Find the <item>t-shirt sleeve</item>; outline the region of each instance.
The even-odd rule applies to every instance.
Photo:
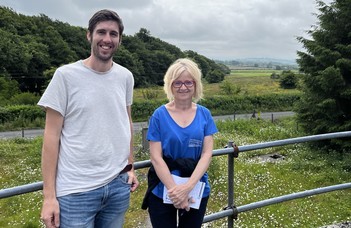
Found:
[[[157,112],[155,112],[151,117],[149,121],[149,126],[147,136],[147,140],[152,141],[161,141],[160,128],[160,122],[158,117],[157,116]]]
[[[203,135],[207,136],[212,135],[218,132],[218,130],[216,126],[213,118],[210,111],[206,108],[205,109],[206,110],[205,112],[207,116],[207,124],[205,130],[205,134]]]
[[[134,79],[132,73],[130,73],[130,78],[129,76],[127,80],[126,97],[126,102],[127,106],[128,106],[132,105],[133,101],[133,93],[134,83]]]
[[[56,70],[53,77],[41,98],[40,99],[38,103],[39,106],[45,108],[50,108],[58,112],[63,116],[65,116],[66,107],[67,103],[67,91],[63,78],[63,76],[59,70]]]

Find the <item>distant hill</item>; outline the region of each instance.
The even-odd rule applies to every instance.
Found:
[[[298,64],[297,66],[296,60],[281,59],[267,58],[244,58],[240,59],[226,60],[224,61],[220,60],[216,60],[216,62],[224,64],[228,66],[229,68],[234,69],[252,69],[256,68],[285,70],[290,69],[298,69]]]
[[[270,63],[274,64],[291,65],[297,65],[296,60],[281,59],[267,58],[245,58],[241,59],[237,59],[237,61],[241,62],[252,63]]]

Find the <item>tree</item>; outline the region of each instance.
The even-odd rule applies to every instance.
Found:
[[[211,71],[211,68],[209,63],[206,58],[206,57],[203,56],[198,54],[199,53],[190,50],[186,50],[185,53],[187,57],[193,59],[198,65],[201,70],[203,77],[206,78],[208,73]]]
[[[21,83],[23,83],[26,85],[26,89],[23,91],[29,91],[37,94],[41,94],[41,89],[45,83],[45,79],[43,73],[47,69],[49,68],[50,64],[50,57],[48,51],[48,47],[36,40],[36,37],[29,35],[27,35],[22,38],[25,41],[30,58],[30,62],[28,64],[28,71],[26,75],[21,79]]]
[[[16,80],[27,74],[28,70],[28,65],[30,62],[31,57],[28,51],[28,47],[20,36],[4,31],[0,27],[0,36],[2,40],[0,43],[0,73],[7,73],[11,75]]]
[[[8,104],[9,103],[9,99],[11,98],[15,95],[20,92],[18,88],[18,84],[16,80],[11,80],[3,75],[0,74],[0,106],[4,106]]]
[[[224,64],[222,63],[217,63],[218,66],[224,74],[230,74],[231,72],[230,68]]]
[[[135,36],[145,43],[147,43],[151,40],[152,36],[151,37],[150,31],[146,30],[148,29],[142,28],[141,28],[138,33],[135,34]]]
[[[308,32],[312,39],[300,37],[298,39],[303,45],[307,52],[298,51],[299,57],[297,61],[301,70],[304,74],[302,78],[302,89],[304,93],[297,107],[297,116],[300,123],[306,131],[311,134],[318,134],[331,132],[346,131],[351,129],[351,0],[337,0],[328,5],[321,1],[317,1],[319,12],[318,16],[319,24],[311,28]],[[346,140],[333,141],[333,145],[340,145],[344,147],[351,147],[351,143]]]
[[[87,58],[90,54],[90,44],[86,37],[87,31],[88,30],[81,27],[75,26],[71,26],[70,24],[61,22],[56,20],[54,24],[56,29],[60,34],[69,47],[69,48],[73,50],[77,56],[77,57],[73,56],[74,58],[83,59]]]
[[[217,69],[210,71],[205,78],[208,83],[215,83],[222,82],[224,80],[225,74],[219,70]]]
[[[133,74],[135,83],[135,87],[138,87],[142,85],[146,84],[146,79],[142,77],[144,74],[144,69],[142,63],[136,58],[123,46],[120,46],[118,50],[114,56],[114,61],[123,66],[128,66],[128,68]]]
[[[187,57],[193,59],[198,65],[201,70],[203,77],[206,81],[210,83],[214,83],[223,81],[226,74],[230,74],[230,69],[224,65],[222,64],[218,64],[214,61],[209,59],[202,55],[201,55],[196,52],[189,50],[188,50],[184,52],[186,56]]]
[[[286,89],[293,89],[297,87],[297,83],[298,79],[294,72],[293,72],[289,70],[287,71],[283,71],[281,75],[280,82],[280,87]]]
[[[43,35],[43,43],[48,46],[48,51],[50,55],[51,59],[51,64],[55,66],[60,66],[60,65],[69,63],[74,61],[77,60],[77,56],[75,52],[72,51],[67,43],[56,29],[56,28],[50,25],[51,26],[46,27],[46,28]]]
[[[175,60],[174,56],[173,56],[165,51],[155,51],[153,55],[155,60],[153,63],[153,68],[158,70],[154,74],[154,83],[156,83],[158,85],[163,85],[164,83],[163,79],[166,72],[169,67]]]

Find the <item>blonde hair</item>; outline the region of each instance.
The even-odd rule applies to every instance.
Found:
[[[203,95],[203,88],[201,80],[202,75],[201,71],[198,66],[195,62],[189,59],[185,58],[180,58],[175,61],[168,69],[164,77],[164,90],[166,94],[169,101],[173,101],[174,100],[174,96],[172,92],[172,83],[179,78],[181,74],[185,71],[187,71],[192,77],[195,82],[195,91],[193,97],[194,102],[196,102],[202,99]]]

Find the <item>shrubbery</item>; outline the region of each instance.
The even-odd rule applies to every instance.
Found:
[[[280,79],[280,87],[286,89],[293,89],[297,87],[298,81],[298,76],[293,72],[289,70],[290,71],[283,71],[281,76]]]
[[[301,96],[297,94],[270,94],[268,95],[264,95],[234,96],[220,96],[208,98],[200,101],[199,103],[205,106],[210,109],[213,115],[223,115],[237,113],[235,114],[244,113],[250,113],[255,110],[263,112],[268,111],[291,111],[294,104]]]
[[[12,106],[0,107],[0,123],[2,124],[19,120],[28,121],[34,121],[39,118],[40,119],[44,119],[45,115],[45,113],[39,106],[29,105],[14,105]]]
[[[213,115],[225,115],[237,113],[237,114],[244,113],[252,113],[254,110],[263,112],[268,111],[290,111],[295,103],[301,96],[297,94],[272,94],[270,95],[257,95],[241,96],[237,95],[229,96],[219,96],[207,98],[200,101],[199,104],[203,105],[210,109]],[[21,121],[27,125],[23,126],[23,127],[27,128],[32,127],[26,124],[40,120],[44,123],[45,113],[39,106],[33,105],[14,105],[12,106],[0,107],[0,122],[1,124]],[[147,121],[157,107],[161,106],[163,104],[167,103],[166,99],[162,100],[145,100],[141,102],[134,102],[132,106],[132,117],[134,122]]]

